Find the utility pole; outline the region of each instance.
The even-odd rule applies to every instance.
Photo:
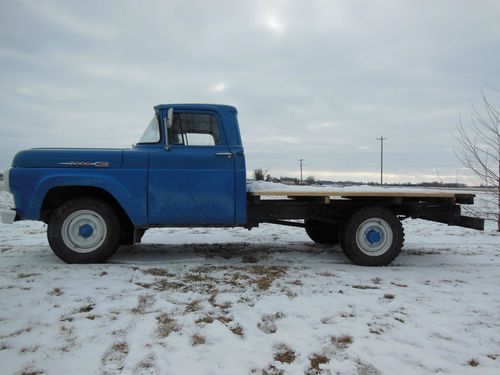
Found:
[[[383,186],[383,144],[384,140],[386,140],[389,138],[384,138],[382,135],[380,138],[376,138],[377,141],[378,139],[381,143],[381,152],[380,173],[380,185]]]
[[[302,185],[303,179],[303,163],[304,159],[300,159],[298,160],[300,163],[300,182]]]

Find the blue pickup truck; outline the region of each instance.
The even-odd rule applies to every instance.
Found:
[[[404,235],[401,220],[411,217],[482,230],[484,226],[483,220],[460,215],[460,204],[474,204],[474,194],[367,192],[334,191],[318,193],[296,192],[247,192],[245,157],[235,108],[231,106],[203,104],[166,104],[154,106],[154,115],[139,142],[130,149],[33,149],[21,151],[15,155],[11,168],[5,172],[6,187],[14,196],[15,208],[12,212],[16,220],[39,220],[48,224],[47,232],[49,244],[57,256],[67,263],[92,263],[103,262],[113,255],[119,246],[139,243],[146,229],[154,227],[197,226],[254,228],[262,222],[303,227],[313,241],[332,246],[339,244],[347,257],[355,264],[370,266],[387,265],[395,259],[403,247]],[[267,195],[274,195],[274,199],[265,199]]]

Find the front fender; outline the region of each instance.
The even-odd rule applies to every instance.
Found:
[[[66,169],[56,168],[52,169],[38,168],[12,168],[11,173],[11,189],[14,196],[17,211],[23,218],[33,220],[40,220],[42,203],[47,193],[53,188],[67,186],[80,186],[101,188],[112,195],[121,206],[135,226],[147,225],[147,171],[138,169],[116,169],[96,170]]]

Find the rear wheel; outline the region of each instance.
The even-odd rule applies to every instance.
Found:
[[[334,245],[339,243],[339,233],[340,231],[338,226],[330,223],[325,222],[312,219],[306,219],[304,223],[306,232],[312,241],[321,244],[329,244]]]
[[[404,231],[401,222],[395,214],[391,211],[382,207],[366,207],[358,211],[351,216],[347,222],[341,234],[341,246],[344,253],[354,264],[365,266],[382,266],[390,264],[399,254],[402,248],[404,240]]]
[[[78,198],[67,201],[55,210],[50,218],[47,233],[49,243],[53,251],[59,258],[68,263],[102,263],[112,256],[120,244],[121,236],[120,222],[114,210],[106,203],[98,199],[90,198]]]

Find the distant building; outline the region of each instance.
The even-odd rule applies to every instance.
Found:
[[[0,181],[3,181],[4,178],[3,173],[0,172]]]

